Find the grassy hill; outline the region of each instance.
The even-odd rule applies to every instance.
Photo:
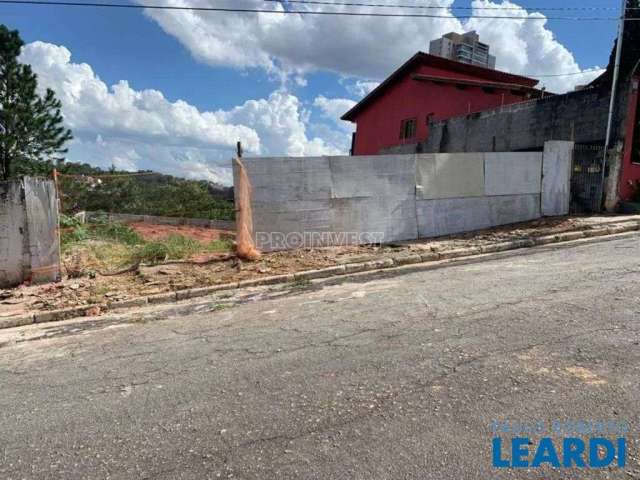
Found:
[[[75,163],[62,163],[58,168],[63,213],[70,214],[83,210],[166,216],[230,220],[234,220],[233,188],[202,180],[189,180],[150,171],[142,171],[133,173],[115,170],[105,170],[85,164]]]

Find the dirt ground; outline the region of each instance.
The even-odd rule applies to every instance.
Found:
[[[191,238],[205,244],[211,243],[213,241],[218,240],[223,236],[235,235],[234,233],[227,230],[220,230],[209,228],[185,225],[161,225],[142,222],[135,222],[128,225],[147,241],[163,240],[172,235],[180,235]]]
[[[439,252],[469,246],[480,246],[492,243],[555,234],[568,231],[596,228],[609,223],[617,223],[630,220],[640,220],[640,216],[595,216],[589,217],[560,217],[544,219],[458,235],[438,238],[403,242],[379,246],[354,246],[332,247],[267,253],[257,262],[243,262],[233,258],[223,261],[199,265],[191,262],[141,267],[136,271],[114,276],[107,276],[96,273],[80,278],[64,278],[61,282],[47,285],[23,285],[13,289],[0,290],[0,318],[22,314],[30,311],[49,310],[82,305],[94,305],[99,309],[107,302],[172,291],[282,274],[343,264],[371,260],[384,254],[429,250]],[[163,235],[169,232],[185,234],[181,227],[160,228],[146,224],[143,235]],[[219,232],[211,232],[212,237]]]

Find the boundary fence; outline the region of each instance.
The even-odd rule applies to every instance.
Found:
[[[173,217],[116,213],[100,212],[88,212],[80,212],[79,217],[84,213],[86,220],[101,217],[107,217],[108,221],[112,222],[129,223],[145,223],[163,225],[185,225],[224,230],[235,230],[235,221],[215,220],[193,218]]]
[[[361,156],[247,158],[243,160],[253,187],[252,200],[254,236],[258,248],[264,251],[343,244],[381,243],[441,236],[531,220],[542,216],[565,215],[569,212],[570,188],[573,142],[552,141],[545,143],[544,152],[424,154]],[[234,167],[234,180],[238,186],[238,169]]]
[[[25,177],[0,183],[0,288],[12,287],[27,281],[34,283],[43,283],[58,280],[61,274],[60,261],[60,245],[58,231],[58,210],[54,182],[46,179],[33,177]]]

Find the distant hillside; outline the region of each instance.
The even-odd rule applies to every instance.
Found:
[[[65,213],[73,213],[84,210],[180,217],[234,220],[233,188],[202,180],[189,180],[150,171],[130,172],[114,170],[105,170],[85,164],[65,162],[57,167],[60,174],[59,183],[62,196],[62,208]]]

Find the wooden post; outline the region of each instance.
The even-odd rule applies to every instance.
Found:
[[[240,219],[241,203],[239,199],[238,190],[237,185],[234,185],[234,207],[235,213],[236,235],[236,242],[240,235]],[[242,148],[241,141],[237,141],[236,150],[236,157],[233,161],[235,170],[236,168],[239,176],[241,169],[241,164],[240,159],[242,156]]]
[[[59,187],[58,176],[58,172],[56,168],[54,168],[52,174],[55,188],[59,211],[61,211],[61,206],[62,208],[61,201],[61,197]]]
[[[241,161],[242,155],[242,145],[238,140],[236,155],[234,162],[237,169],[237,180],[234,191],[236,202],[236,227],[237,231],[236,240],[236,254],[239,259],[256,260],[260,258],[260,252],[256,249],[253,238],[253,231],[251,203],[251,185],[245,168]]]
[[[236,157],[233,161],[239,172],[240,165],[240,161],[239,161],[242,157],[242,148],[241,141],[237,141],[236,150]],[[234,187],[234,207],[236,214],[236,226],[238,225],[238,221],[239,203],[237,193],[235,186]]]

